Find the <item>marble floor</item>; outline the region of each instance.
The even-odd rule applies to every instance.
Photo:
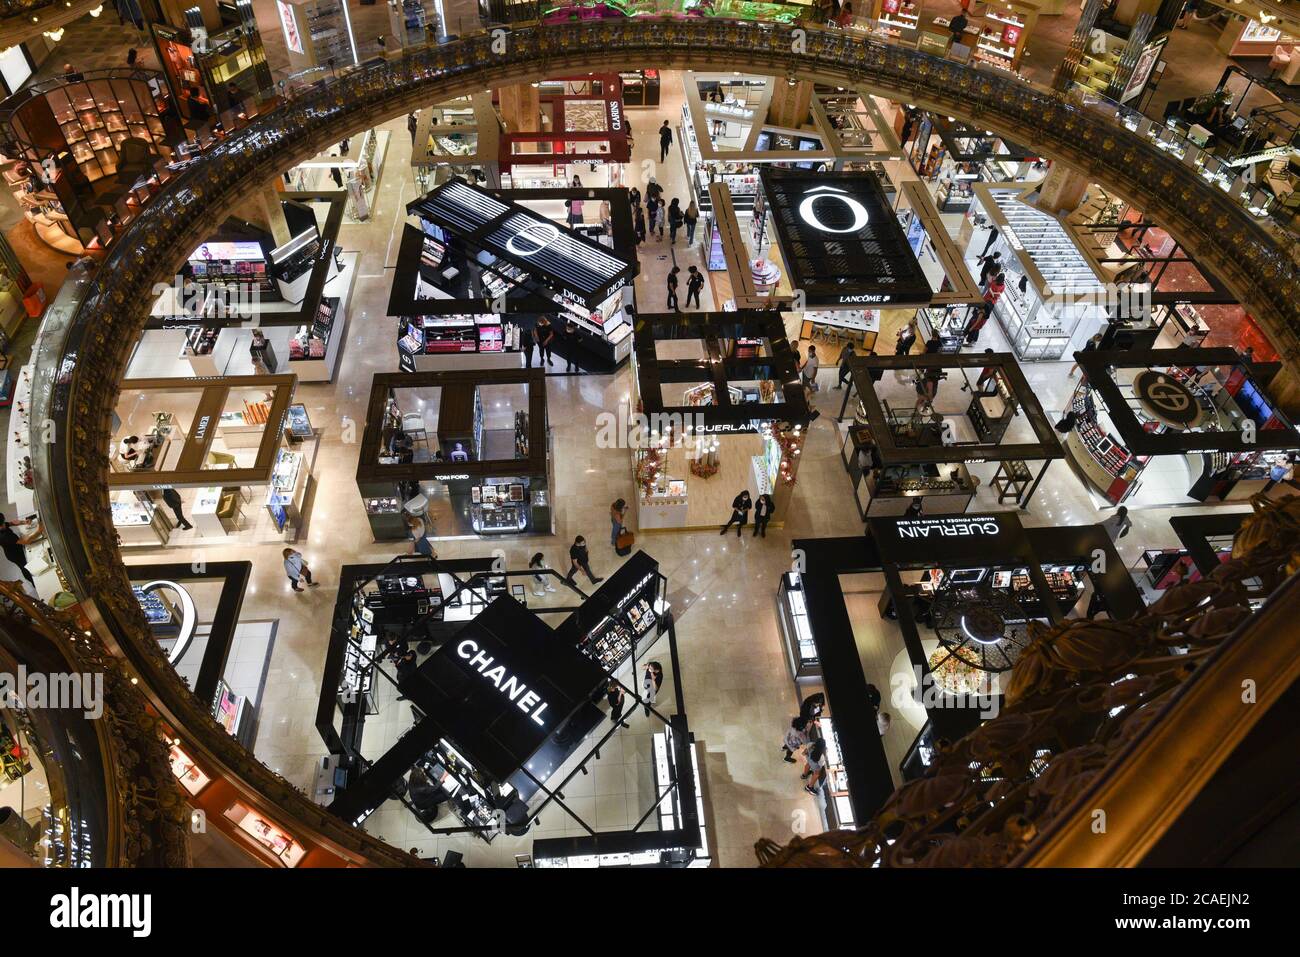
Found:
[[[636,544],[660,562],[676,617],[683,695],[691,727],[703,751],[702,771],[716,859],[722,866],[752,866],[754,842],[761,837],[784,841],[819,820],[812,798],[802,790],[797,767],[781,762],[778,743],[799,702],[781,648],[775,600],[778,577],[789,567],[791,539],[860,534],[862,530],[840,458],[834,367],[823,367],[814,403],[822,415],[809,430],[791,506],[765,539],[719,537],[716,531],[641,533]],[[266,764],[306,790],[325,749],[313,725],[339,565],[384,561],[405,547],[373,542],[356,486],[356,423],[363,423],[372,375],[397,370],[394,328],[385,313],[405,204],[417,195],[410,171],[410,142],[403,117],[385,126],[391,135],[369,223],[343,225],[339,245],[358,256],[346,338],[334,384],[299,384],[296,394],[320,432],[314,498],[297,543],[323,587],[294,595],[283,574],[279,544],[253,542],[124,551],[126,562],[249,559],[254,569],[242,613],[247,622],[275,622],[275,638],[263,679],[254,752]],[[595,573],[606,576],[620,562],[604,535],[610,501],[635,497],[627,449],[596,447],[597,417],[633,391],[627,367],[611,376],[549,376],[547,386],[557,476],[554,490],[556,535],[497,540],[511,567],[523,567],[535,550],[561,568],[568,543],[579,533],[590,538]],[[634,818],[633,804],[643,796],[650,721],[637,713],[595,772],[571,786],[572,806],[598,827],[621,827]],[[428,856],[459,849],[470,866],[511,866],[533,839],[499,838],[489,845],[468,835],[433,837],[403,810],[385,806],[367,822],[371,832]],[[662,164],[654,131],[665,118],[677,125],[682,99],[680,76],[665,74],[662,106],[627,110],[638,135],[629,171],[643,186],[651,174],[664,186],[666,200],[689,195],[686,171],[678,144]],[[1021,516],[1026,525],[1089,523],[1105,516],[1065,461],[1053,462],[1030,510]],[[636,293],[641,312],[663,310],[666,272],[674,265],[702,264],[703,227],[693,247],[650,238],[641,248]],[[873,660],[888,661],[898,653],[891,624],[880,620],[868,595],[852,599],[859,644]],[[1167,520],[1173,510],[1156,508],[1134,513],[1134,532],[1118,544],[1126,562],[1134,562],[1143,547],[1177,545]],[[1050,415],[1061,409],[1074,382],[1066,377],[1067,362],[1025,365],[1026,376]],[[491,551],[486,542],[440,541],[439,554],[448,558],[482,557]],[[896,720],[885,741],[891,759],[899,758],[916,732],[908,720]],[[565,813],[548,809],[536,836],[578,833]],[[282,56],[279,30],[267,25],[264,32],[272,59]],[[710,273],[702,307],[718,308]],[[77,60],[87,69],[102,51],[87,47]],[[980,346],[1002,347],[994,322]],[[997,507],[985,483],[976,501],[983,507]]]

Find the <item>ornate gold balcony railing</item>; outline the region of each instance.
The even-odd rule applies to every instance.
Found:
[[[220,223],[236,200],[301,160],[384,119],[487,87],[591,70],[643,67],[742,70],[863,88],[971,121],[1070,164],[1127,198],[1174,234],[1191,254],[1217,272],[1280,346],[1292,371],[1300,351],[1300,268],[1244,209],[1191,170],[1103,117],[1025,84],[1016,77],[972,68],[913,50],[830,31],[745,22],[636,19],[544,27],[534,24],[470,36],[347,73],[259,118],[214,147],[151,201],[91,279],[67,283],[47,316],[37,351],[33,420],[54,422],[53,442],[32,446],[40,510],[62,570],[109,645],[129,659],[164,718],[202,740],[203,756],[280,806],[343,852],[379,860],[392,852],[326,814],[222,732],[165,661],[129,588],[111,524],[106,481],[111,412],[131,350],[145,324],[155,282],[168,282],[188,254]]]
[[[904,784],[864,828],[795,839],[783,847],[764,839],[755,846],[761,864],[776,867],[976,866],[1139,866],[1262,718],[1300,678],[1300,575],[1300,496],[1277,503],[1256,499],[1257,513],[1244,523],[1234,542],[1233,557],[1205,579],[1172,587],[1140,617],[1122,621],[1073,620],[1039,632],[1012,670],[1002,712],[960,740],[939,744],[936,760],[924,777]],[[1270,595],[1262,610],[1252,613],[1250,599]],[[1249,818],[1256,808],[1235,808],[1238,818]]]
[[[68,612],[57,612],[25,595],[16,584],[0,583],[0,654],[7,666],[20,663],[30,675],[40,674],[53,688],[52,674],[102,676],[102,717],[87,719],[85,711],[58,701],[26,702],[17,712],[29,729],[27,763],[41,763],[48,799],[43,821],[15,830],[28,838],[21,849],[42,866],[187,866],[189,817],[179,787],[169,768],[168,750],[143,694],[132,684],[121,659],[111,655],[94,632],[78,628]]]

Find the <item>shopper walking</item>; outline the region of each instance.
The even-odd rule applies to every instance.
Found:
[[[661,199],[663,191],[663,187],[659,184],[654,176],[649,177],[645,193],[645,199],[648,207],[651,201],[657,201]]]
[[[803,382],[815,392],[818,388],[816,379],[819,366],[819,360],[815,346],[810,344],[808,351],[808,355],[800,369]]]
[[[1005,289],[1005,275],[1002,271],[990,279],[984,295],[984,308],[965,329],[965,343],[969,345],[978,341],[979,333],[990,317],[997,303]]]
[[[413,541],[414,547],[414,553],[423,555],[430,559],[436,559],[437,555],[427,537],[427,525],[422,517],[406,512],[403,517],[409,534]]]
[[[851,376],[850,360],[856,355],[852,343],[846,343],[841,352],[839,361],[838,372],[838,382],[834,389],[842,389]]]
[[[1120,505],[1117,509],[1115,514],[1101,523],[1102,527],[1113,542],[1117,543],[1121,539],[1126,536],[1132,527],[1132,521],[1128,516],[1128,507]]]
[[[172,487],[165,487],[161,493],[162,499],[173,512],[179,528],[183,530],[189,530],[193,528],[192,524],[187,520],[183,513],[183,504],[180,494]]]
[[[659,132],[659,137],[661,152],[661,163],[665,161],[673,141],[673,133],[668,120],[664,120]]]
[[[617,548],[619,536],[626,530],[625,521],[627,510],[627,502],[621,497],[612,502],[610,509],[611,529],[611,546]]]
[[[684,214],[680,206],[680,200],[674,196],[666,212],[669,231],[669,237],[670,245],[675,245],[677,235],[684,222]]]
[[[722,528],[720,534],[725,535],[732,524],[737,524],[737,537],[740,537],[748,520],[749,512],[753,506],[750,494],[747,489],[734,497],[732,505],[733,511],[728,521]]]
[[[662,202],[654,198],[648,197],[646,202],[647,208],[647,221],[649,232],[652,234],[660,235]]]
[[[641,205],[642,199],[642,195],[640,191],[637,187],[633,186],[629,191],[628,195],[630,206],[634,211]]]
[[[774,502],[770,494],[764,493],[759,495],[754,511],[754,526],[753,537],[766,536],[766,529],[774,511]]]
[[[705,278],[698,268],[692,264],[688,269],[688,276],[686,284],[687,292],[686,304],[689,309],[694,301],[695,308],[701,308],[700,296],[705,284]]]
[[[645,213],[641,206],[637,205],[633,209],[634,230],[637,244],[639,245],[645,242],[647,235],[647,229]]]
[[[666,279],[666,295],[667,308],[673,310],[679,310],[677,291],[679,284],[678,276],[681,267],[673,266]]]
[[[0,550],[9,561],[16,566],[24,578],[34,587],[34,579],[27,567],[27,558],[25,546],[36,540],[42,533],[40,527],[28,535],[21,537],[12,529],[24,523],[15,523],[7,521],[4,515],[0,513]]]
[[[1083,352],[1095,351],[1100,348],[1103,338],[1103,333],[1097,333],[1092,336],[1084,345],[1080,351]],[[1079,370],[1079,362],[1076,360],[1072,365],[1068,374],[1068,378],[1073,378]]]
[[[593,585],[603,581],[603,577],[594,576],[590,568],[587,545],[584,537],[579,534],[575,539],[569,550],[571,566],[564,580],[568,585],[573,585],[575,576],[578,570],[582,570]]]
[[[407,121],[407,125],[411,138],[413,148],[416,140],[417,122],[417,114],[413,112],[408,114]]]
[[[543,553],[539,552],[533,555],[529,562],[529,568],[534,570],[533,579],[533,594],[540,597],[547,593],[557,591],[551,581],[550,577],[542,574],[539,571],[547,568]]]
[[[819,737],[810,744],[805,753],[805,770],[801,776],[805,782],[805,790],[811,794],[817,794],[824,781],[826,773],[826,744],[824,739]]]
[[[693,198],[688,205],[683,215],[683,219],[686,231],[686,242],[687,246],[693,245],[696,228],[699,217],[699,209]]]
[[[521,323],[519,327],[519,346],[524,355],[526,364],[526,368],[531,368],[533,359],[533,353],[535,345],[535,341],[534,332],[532,327]]]
[[[897,337],[895,354],[900,356],[909,354],[916,339],[916,332],[911,323],[899,330]]]
[[[249,349],[251,362],[256,374],[270,374],[274,371],[270,366],[267,359],[268,343],[264,334],[260,329],[253,329],[252,338]]]
[[[978,261],[980,268],[979,285],[981,289],[985,288],[992,277],[1002,270],[1001,257],[1001,252],[999,251],[986,256],[981,257]]]
[[[616,679],[611,678],[607,684],[606,697],[610,707],[610,716],[611,722],[626,727],[626,723],[621,721],[621,717],[625,702],[625,694],[621,686]]]
[[[652,707],[656,700],[658,692],[662,685],[664,672],[661,664],[656,661],[648,661],[642,674],[642,696],[646,717],[650,716]]]
[[[783,760],[787,763],[796,763],[794,755],[810,743],[809,723],[810,719],[802,715],[798,715],[793,718],[785,733],[782,744]]]
[[[553,349],[555,338],[554,328],[549,317],[543,315],[538,321],[536,329],[536,336],[540,353],[539,365],[547,367],[553,366]]]
[[[295,592],[305,591],[299,585],[305,582],[308,587],[317,587],[319,583],[314,582],[309,568],[302,554],[291,548],[286,547],[282,552],[284,570]]]
[[[566,361],[565,372],[581,372],[576,360],[576,351],[578,331],[576,324],[571,320],[566,320],[563,334],[561,338],[564,349],[564,356]]]

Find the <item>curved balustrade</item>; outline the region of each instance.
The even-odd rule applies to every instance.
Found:
[[[482,33],[353,71],[274,110],[216,145],[151,201],[103,263],[93,281],[68,283],[42,329],[33,420],[54,422],[54,442],[33,446],[41,513],[66,577],[105,636],[131,661],[165,718],[200,739],[205,755],[341,847],[374,859],[393,852],[334,820],[223,734],[166,663],[128,586],[111,523],[106,481],[111,412],[131,349],[149,313],[154,282],[168,282],[185,256],[219,224],[237,198],[329,145],[392,116],[491,86],[568,74],[639,67],[737,69],[862,88],[962,118],[1069,163],[1133,201],[1178,238],[1189,251],[1217,273],[1279,343],[1291,363],[1300,352],[1300,283],[1296,264],[1248,213],[1190,169],[1103,117],[1029,86],[1014,76],[982,71],[913,50],[833,31],[740,21],[601,20],[546,28],[536,24]]]

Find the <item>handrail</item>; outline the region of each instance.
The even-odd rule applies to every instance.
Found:
[[[152,701],[167,720],[202,738],[205,755],[338,845],[366,857],[383,856],[384,846],[335,821],[223,734],[164,660],[131,593],[111,524],[106,477],[110,416],[131,349],[148,314],[154,282],[167,281],[189,252],[216,227],[237,198],[328,145],[393,116],[477,90],[569,72],[645,66],[736,69],[863,88],[971,121],[1074,166],[1132,201],[1163,224],[1192,254],[1216,272],[1278,342],[1293,373],[1300,353],[1300,269],[1250,214],[1191,170],[1103,117],[1025,83],[914,50],[829,30],[737,21],[636,19],[544,26],[534,23],[485,32],[366,65],[303,93],[227,136],[166,184],[113,247],[93,280],[78,280],[58,299],[42,332],[33,397],[33,420],[53,422],[53,442],[32,445],[41,515],[65,576],[106,639],[137,668]]]

